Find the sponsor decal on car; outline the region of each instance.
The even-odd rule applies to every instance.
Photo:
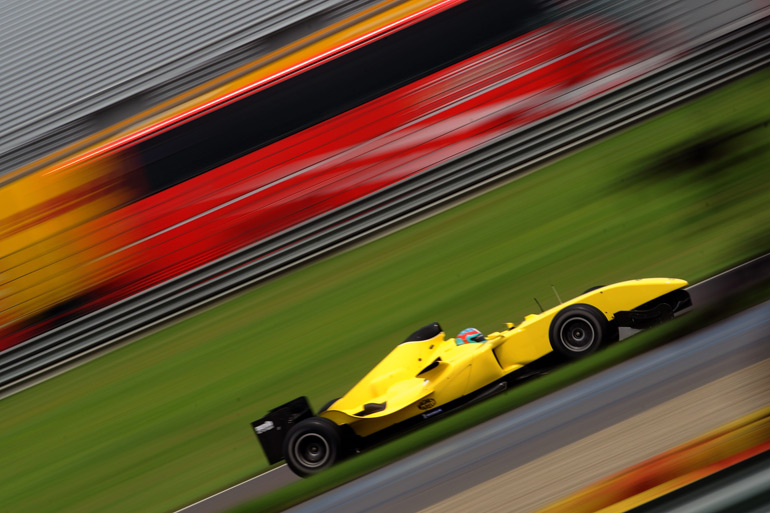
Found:
[[[257,434],[261,434],[273,429],[274,429],[274,423],[271,421],[267,421],[255,427],[255,430]]]
[[[418,408],[421,410],[428,410],[436,406],[436,401],[432,398],[427,398],[425,399],[424,399],[418,403]]]
[[[444,412],[442,408],[438,408],[436,409],[422,414],[423,419],[426,419]]]

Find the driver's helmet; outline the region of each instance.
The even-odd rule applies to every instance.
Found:
[[[471,343],[480,343],[486,340],[482,332],[474,328],[468,328],[461,331],[456,337],[455,341],[457,345],[461,345]]]

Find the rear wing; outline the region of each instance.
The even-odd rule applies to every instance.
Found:
[[[291,427],[305,419],[314,416],[308,401],[304,396],[293,400],[269,411],[264,417],[251,423],[252,428],[256,435],[270,464],[276,463],[284,459],[283,450],[283,445],[286,435]]]

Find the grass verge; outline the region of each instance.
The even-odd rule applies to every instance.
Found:
[[[266,470],[267,465],[248,423],[268,409],[300,395],[308,395],[315,406],[341,395],[408,333],[438,319],[450,335],[470,325],[490,332],[535,310],[534,296],[547,307],[557,302],[550,289],[553,283],[563,298],[575,296],[589,287],[637,277],[671,276],[696,281],[770,248],[770,190],[767,186],[768,144],[770,73],[765,70],[473,200],[382,239],[294,272],[0,402],[0,511],[49,512],[162,512],[176,509]],[[379,453],[349,463],[364,466]],[[399,441],[388,450],[401,451]]]
[[[468,408],[362,455],[318,475],[289,485],[232,509],[227,513],[271,513],[281,511],[445,439],[488,420],[561,389],[622,362],[719,322],[736,313],[770,299],[770,281],[765,281],[736,296],[729,296],[711,307],[695,311],[666,324],[644,332],[582,360],[575,362],[513,389],[482,403]]]

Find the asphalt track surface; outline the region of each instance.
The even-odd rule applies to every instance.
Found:
[[[541,399],[489,421],[302,504],[290,510],[298,513],[321,512],[416,512],[555,451],[709,383],[770,358],[770,301],[666,346],[635,358]],[[185,513],[209,513],[220,512],[299,479],[284,465],[180,510]],[[770,255],[761,258],[693,286],[689,288],[695,307],[719,300],[725,291],[747,285],[751,279],[769,275]]]
[[[498,476],[703,385],[770,357],[770,303],[766,303],[706,330],[624,363],[556,393],[490,421],[298,506],[290,511],[298,513],[323,512],[393,512],[406,513],[420,511],[443,499],[490,480]]]

